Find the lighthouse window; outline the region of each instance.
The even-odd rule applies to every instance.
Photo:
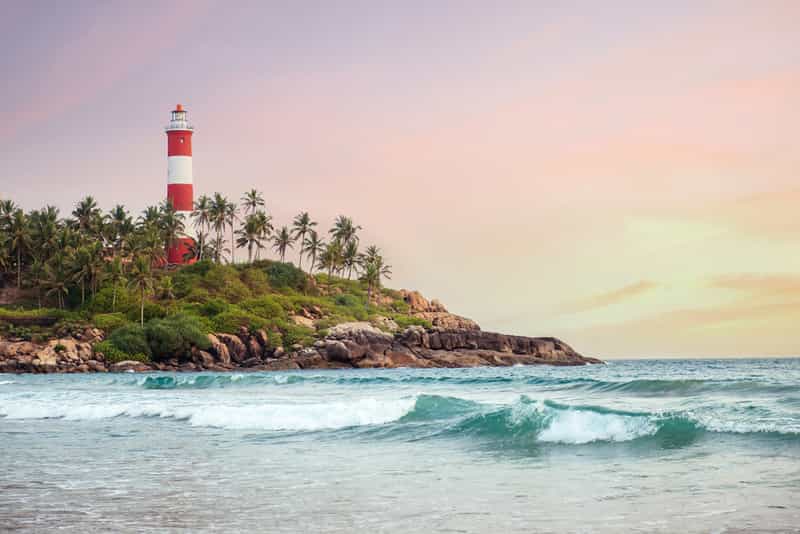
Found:
[[[184,143],[184,139],[182,136],[180,139],[180,143]]]

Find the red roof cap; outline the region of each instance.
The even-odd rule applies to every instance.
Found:
[[[183,107],[182,104],[177,104],[176,109],[176,111],[183,111]]]

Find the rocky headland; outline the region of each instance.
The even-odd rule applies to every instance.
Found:
[[[309,346],[272,347],[267,331],[242,328],[236,334],[226,333],[208,334],[209,347],[206,351],[195,347],[182,358],[171,358],[147,362],[129,360],[111,361],[94,346],[104,339],[104,332],[94,327],[69,337],[51,339],[42,343],[0,339],[0,373],[46,373],[181,371],[269,371],[276,370],[409,367],[424,368],[530,365],[541,364],[568,366],[602,363],[599,359],[582,356],[561,340],[550,337],[528,337],[485,332],[473,321],[450,313],[437,301],[428,301],[418,293],[405,291],[402,295],[414,316],[424,319],[432,325],[428,328],[416,325],[401,329],[389,318],[379,318],[372,322],[348,322],[331,327],[324,336]],[[313,310],[297,316],[296,321],[313,320]]]

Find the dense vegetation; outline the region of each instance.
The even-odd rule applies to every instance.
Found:
[[[168,203],[148,208],[135,220],[122,205],[104,214],[90,196],[80,201],[69,218],[61,218],[57,209],[50,206],[26,213],[9,200],[0,201],[0,286],[18,287],[30,300],[0,310],[0,322],[4,334],[27,339],[66,334],[92,324],[111,334],[101,347],[115,358],[164,358],[184,353],[192,346],[205,347],[207,332],[237,333],[241,328],[267,331],[273,347],[310,343],[329,327],[340,322],[386,316],[403,325],[419,321],[407,316],[407,306],[398,293],[381,287],[392,272],[375,246],[360,250],[357,225],[348,217],[339,216],[325,237],[316,232],[317,223],[306,213],[299,214],[290,225],[275,229],[260,193],[252,189],[242,197],[242,209],[219,194],[199,197],[188,221]],[[195,263],[181,267],[167,264],[165,250],[186,234],[190,223],[196,231],[187,258]],[[298,257],[298,267],[286,261],[293,250]],[[265,258],[270,247],[278,259]],[[297,316],[312,317],[314,321],[297,320]],[[237,249],[247,253],[237,259]]]

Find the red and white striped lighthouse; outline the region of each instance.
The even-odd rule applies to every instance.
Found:
[[[180,103],[171,113],[171,122],[166,128],[168,144],[168,170],[167,197],[178,212],[184,215],[187,234],[190,226],[190,214],[193,209],[192,137],[194,128],[188,123],[186,112]],[[177,244],[169,248],[167,255],[169,263],[174,264],[185,263],[184,256],[193,238],[186,237],[181,239]]]

